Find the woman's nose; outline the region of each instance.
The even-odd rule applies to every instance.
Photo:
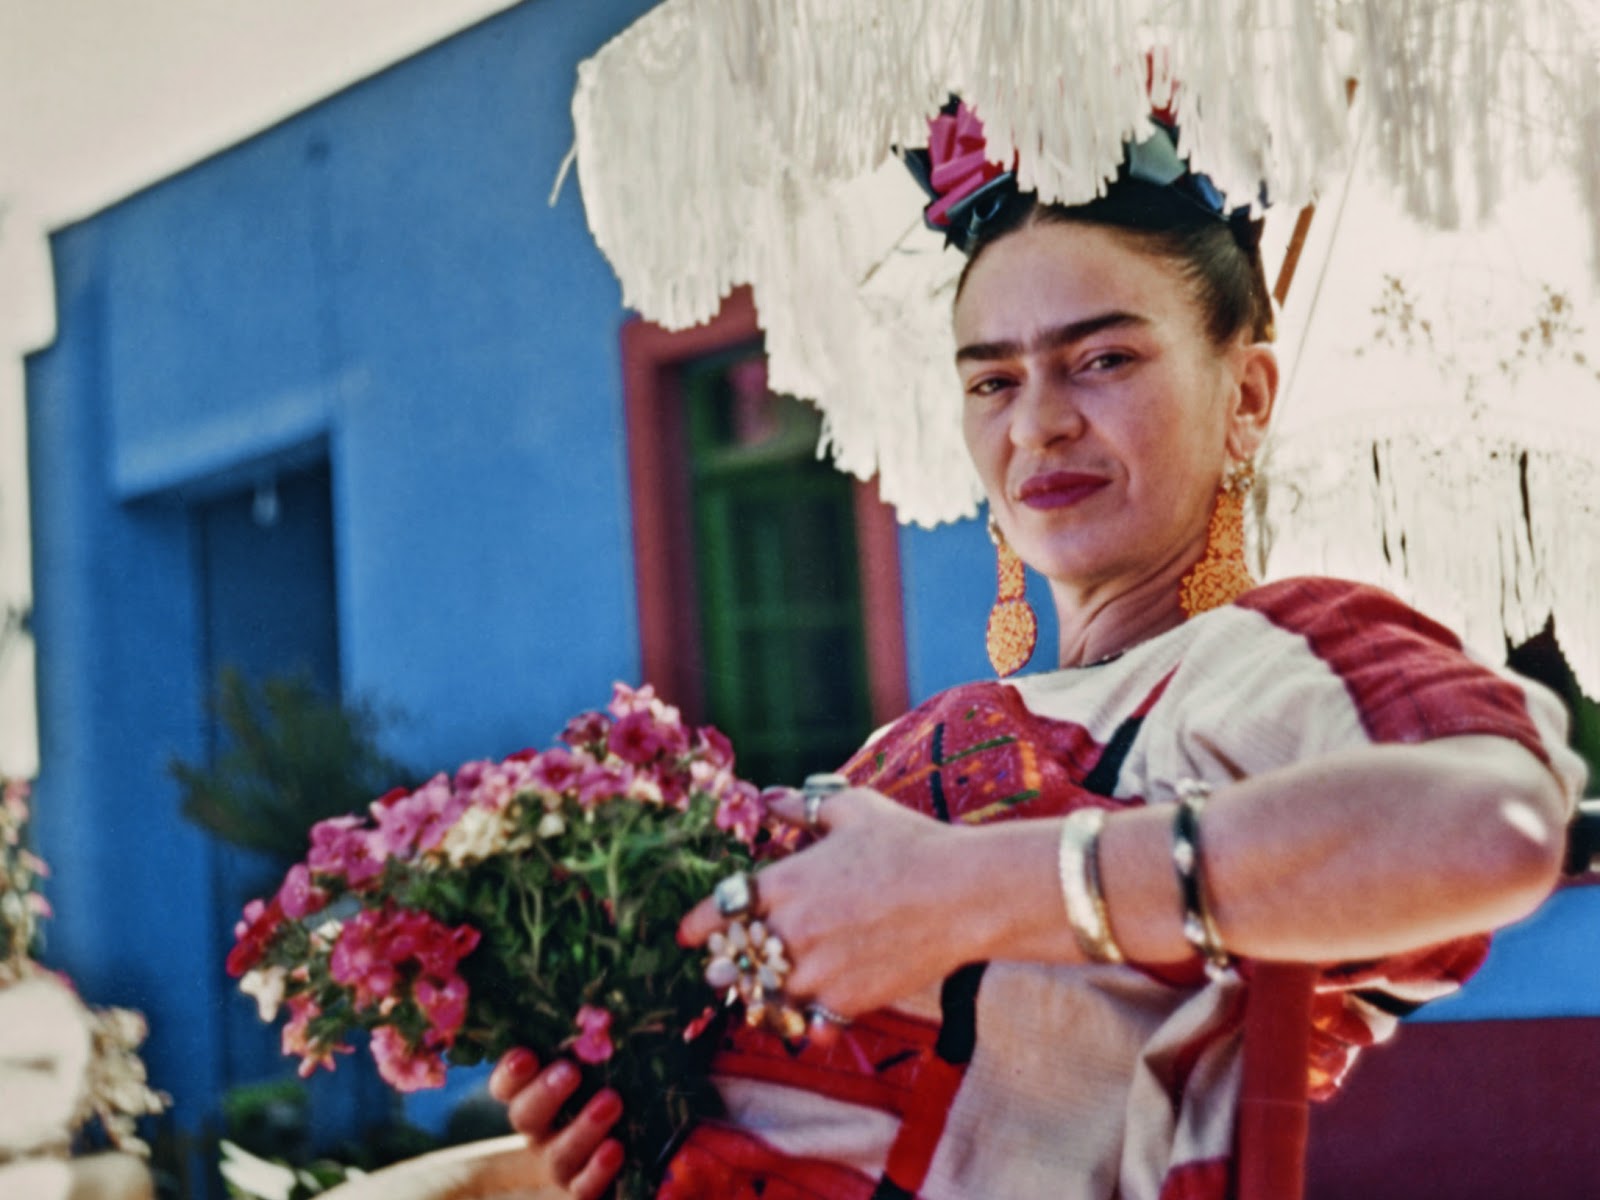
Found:
[[[1032,377],[1021,387],[1011,406],[1010,440],[1019,447],[1044,448],[1059,439],[1075,439],[1081,436],[1086,426],[1084,416],[1067,384],[1042,375]]]

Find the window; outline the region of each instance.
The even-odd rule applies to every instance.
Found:
[[[752,307],[741,294],[709,325],[675,335],[638,321],[623,336],[644,676],[695,720],[712,721],[729,734],[739,755],[741,774],[760,783],[797,782],[808,772],[838,767],[870,729],[905,710],[906,691],[897,540],[893,516],[871,488],[855,482],[815,457],[820,418],[809,404],[770,393]]]

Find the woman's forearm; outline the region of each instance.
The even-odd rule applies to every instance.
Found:
[[[1548,894],[1558,875],[1567,803],[1550,772],[1522,747],[1499,739],[1466,736],[1423,745],[1370,747],[1283,769],[1217,788],[1201,821],[1203,874],[1212,914],[1226,946],[1240,956],[1289,961],[1360,961],[1498,927],[1526,915]],[[1081,956],[1061,908],[1054,839],[1059,822],[1022,823],[982,830],[976,856],[993,895],[974,925],[973,957],[1079,961]],[[1099,843],[1100,869],[1112,930],[1129,959],[1153,963],[1179,961],[1192,953],[1181,932],[1181,900],[1171,857],[1171,807],[1161,806],[1116,813],[1107,820]],[[962,875],[968,886],[981,893],[981,879]]]

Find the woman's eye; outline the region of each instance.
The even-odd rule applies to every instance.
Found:
[[[1109,351],[1092,356],[1083,366],[1083,370],[1102,373],[1114,370],[1133,361],[1133,357],[1129,354],[1119,351]]]
[[[1008,377],[989,376],[976,379],[968,383],[966,389],[966,395],[977,398],[991,398],[1000,394],[1011,385],[1011,381]]]

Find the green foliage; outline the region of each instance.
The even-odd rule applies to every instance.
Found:
[[[300,1162],[309,1139],[309,1093],[304,1083],[292,1076],[231,1087],[224,1093],[221,1106],[226,1139],[259,1156]]]
[[[344,704],[325,698],[303,674],[269,678],[257,685],[233,668],[223,670],[211,705],[222,736],[222,748],[210,767],[174,760],[168,767],[182,790],[183,816],[225,841],[288,862],[304,854],[308,828],[324,818],[363,809],[370,800],[394,786],[409,782],[409,771],[378,749],[379,734],[391,718],[363,700]]]

